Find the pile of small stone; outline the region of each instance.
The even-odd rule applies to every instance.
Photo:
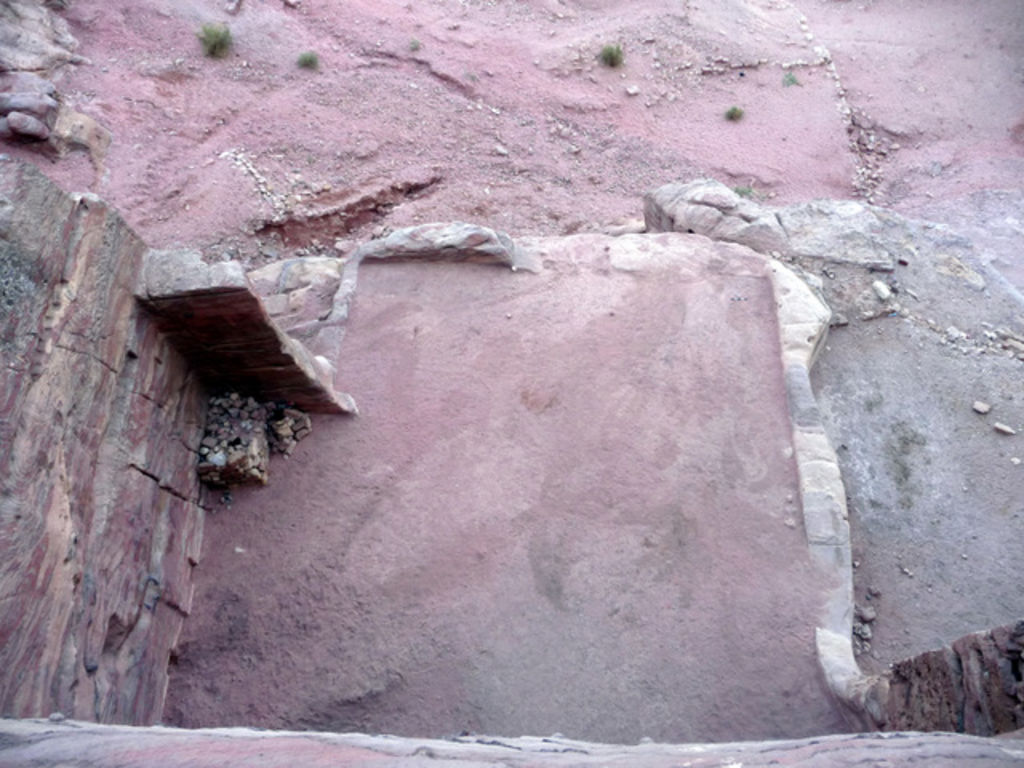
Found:
[[[877,617],[877,611],[873,606],[856,604],[855,609],[855,615],[853,625],[853,647],[856,655],[870,653],[872,649],[871,642],[873,635],[871,625]]]
[[[289,456],[298,442],[312,431],[309,415],[300,410],[278,402],[261,403],[251,397],[244,397],[237,392],[210,397],[205,433],[199,448],[198,472],[201,480],[208,485],[219,487],[267,483],[270,450]]]
[[[266,484],[269,453],[266,424],[267,412],[264,406],[251,397],[243,398],[236,391],[225,395],[210,397],[205,434],[200,444],[198,472],[201,480],[209,485],[222,486],[253,484]]]
[[[309,415],[302,411],[292,407],[280,406],[268,406],[268,414],[266,422],[270,448],[286,456],[290,456],[298,442],[311,432],[311,421]]]

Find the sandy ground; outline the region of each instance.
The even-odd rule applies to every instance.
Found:
[[[57,82],[67,101],[112,130],[112,149],[98,169],[81,153],[50,164],[28,149],[12,148],[70,189],[91,189],[111,201],[152,245],[200,244],[209,258],[238,257],[255,264],[300,252],[330,251],[391,227],[433,220],[464,219],[521,234],[561,234],[590,230],[638,216],[642,192],[671,180],[711,175],[774,203],[829,197],[866,197],[900,211],[946,222],[975,239],[977,267],[1001,298],[1024,286],[1024,263],[1019,254],[1024,196],[1024,12],[1015,0],[964,3],[951,0],[840,0],[691,2],[578,0],[390,2],[305,0],[294,10],[275,0],[244,0],[237,16],[213,2],[79,2],[63,13],[90,63],[67,70]],[[834,439],[851,449],[845,464],[860,563],[858,595],[873,587],[882,597],[873,664],[881,665],[967,631],[1016,619],[1024,608],[1008,574],[1024,555],[1016,545],[1024,476],[1009,474],[1013,447],[965,438],[964,403],[985,390],[1015,419],[1020,416],[1019,369],[960,359],[912,331],[856,324],[836,331],[816,375]],[[996,315],[1015,323],[1013,310],[994,312],[983,297],[951,300],[936,286],[931,298],[954,325],[976,328]],[[217,61],[203,58],[194,31],[205,21],[228,21],[237,41],[230,57]],[[313,226],[266,226],[359,198],[367,201]],[[915,491],[902,506],[897,485],[907,463],[884,461],[886,440],[909,454]],[[605,43],[622,43],[626,62],[619,70],[602,67],[595,57]],[[300,70],[295,59],[305,49],[319,52],[319,71]],[[722,118],[733,104],[746,111],[738,123]],[[246,501],[235,504],[232,515],[260,508]],[[927,398],[912,383],[920,378],[934,390]],[[892,425],[904,421],[902,443]]]

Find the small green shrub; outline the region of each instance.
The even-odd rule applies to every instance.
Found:
[[[742,119],[744,115],[744,110],[737,106],[731,106],[725,113],[725,118],[730,121],[736,122]]]
[[[613,45],[609,44],[604,46],[600,51],[599,58],[602,64],[611,68],[616,68],[622,65],[624,60],[624,54],[621,45],[617,44]]]
[[[297,64],[300,68],[314,70],[319,69],[319,59],[318,54],[314,51],[306,51],[298,55]]]
[[[232,46],[232,37],[229,27],[225,24],[208,23],[203,25],[197,35],[206,56],[213,58],[222,58],[226,56]]]
[[[735,186],[731,189],[738,195],[745,198],[753,198],[755,194],[755,191],[752,186]]]
[[[420,51],[422,45],[419,39],[413,38],[409,44],[409,50],[414,53]]]
[[[788,71],[784,74],[782,82],[784,87],[794,86],[795,85],[799,86],[801,84],[795,75],[792,71]]]

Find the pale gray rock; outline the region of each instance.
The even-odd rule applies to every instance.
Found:
[[[71,34],[65,21],[52,13],[44,4],[30,0],[4,0],[0,5],[0,72],[20,71],[48,72],[65,63],[82,60],[73,53],[78,43]]]
[[[147,254],[143,274],[144,282],[142,291],[145,296],[153,298],[189,293],[201,293],[213,289],[248,288],[245,272],[238,262],[225,262],[209,265],[205,263],[200,252],[192,249],[152,250]]]
[[[509,266],[514,270],[526,266],[513,241],[507,234],[481,226],[460,222],[446,223],[433,223],[396,230],[382,238],[365,243],[356,250],[352,258],[357,262],[368,258],[399,260],[407,259],[481,262]]]
[[[6,115],[7,126],[12,133],[27,138],[42,141],[44,141],[50,137],[50,130],[42,120],[25,113],[13,111]]]
[[[705,235],[713,239],[737,243],[762,253],[783,252],[787,250],[786,236],[772,211],[744,198],[723,184],[713,180],[703,179],[684,184],[676,183],[663,186],[645,196],[644,205],[645,220],[648,231],[672,231]]]
[[[9,94],[28,93],[52,98],[56,98],[56,87],[51,81],[33,72],[12,71],[0,74],[0,93]]]
[[[17,92],[0,94],[0,114],[5,114],[16,111],[31,114],[39,118],[45,118],[57,109],[58,103],[52,96],[39,92]]]
[[[895,223],[893,215],[855,201],[820,200],[786,207],[778,210],[778,218],[788,238],[788,250],[791,255],[857,265],[873,269],[892,270],[902,249],[894,239],[885,237]]]

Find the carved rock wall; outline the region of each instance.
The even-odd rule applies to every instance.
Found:
[[[165,692],[167,659],[192,600],[191,571],[199,556],[203,516],[195,467],[204,403],[199,381],[133,296],[147,247],[116,214],[97,198],[65,195],[33,168],[0,158],[0,451],[0,716],[35,716],[55,711],[105,722],[151,723],[159,718]]]

